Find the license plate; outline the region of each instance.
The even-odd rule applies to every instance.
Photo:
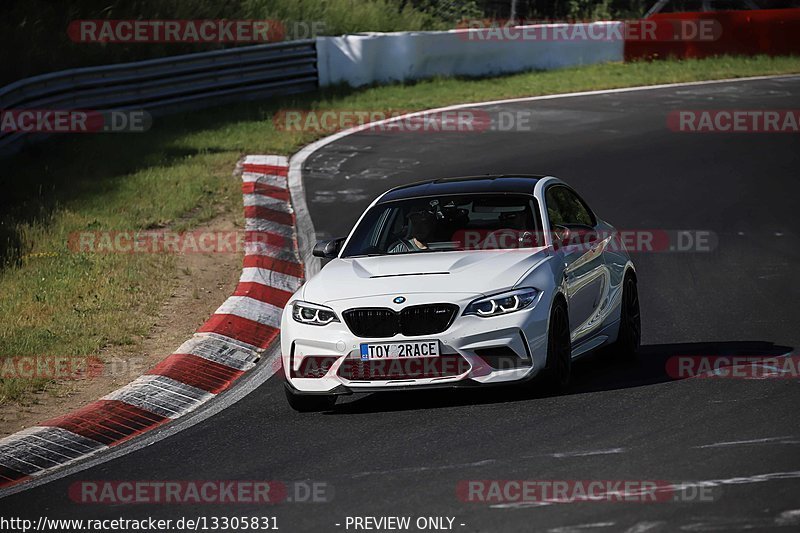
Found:
[[[398,343],[390,343],[376,344],[364,343],[360,344],[360,352],[361,360],[366,361],[373,360],[436,357],[440,356],[439,349],[439,342],[435,341],[413,341]]]

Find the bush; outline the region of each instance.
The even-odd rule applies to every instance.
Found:
[[[74,43],[67,36],[67,28],[72,21],[86,19],[280,19],[290,32],[297,22],[318,23],[317,28],[330,35],[368,31],[391,31],[441,29],[446,26],[445,21],[433,14],[397,0],[328,0],[322,1],[290,0],[77,0],[67,3],[52,2],[48,0],[5,0],[0,25],[0,48],[9,56],[3,58],[3,68],[0,72],[0,85],[38,74],[71,68],[125,62],[223,48],[221,44]]]

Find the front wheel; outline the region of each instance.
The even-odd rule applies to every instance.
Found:
[[[619,330],[617,340],[613,345],[612,350],[615,355],[625,360],[631,360],[635,358],[640,346],[641,338],[641,319],[637,284],[635,278],[630,273],[625,276],[623,283],[623,289]]]
[[[321,394],[315,394],[309,395],[297,394],[285,387],[286,398],[291,408],[298,412],[317,412],[331,409],[335,404],[337,399],[335,395]]]

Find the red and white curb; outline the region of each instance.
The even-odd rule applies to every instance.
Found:
[[[246,372],[254,367],[261,355],[278,337],[282,310],[290,296],[302,283],[304,271],[298,252],[294,213],[287,184],[288,160],[281,156],[247,156],[241,166],[245,217],[245,253],[241,277],[234,293],[190,339],[152,369],[129,384],[71,413],[51,419],[0,440],[0,489],[12,486],[96,454],[189,413],[227,389]]]

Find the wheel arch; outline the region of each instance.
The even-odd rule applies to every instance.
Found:
[[[638,284],[638,278],[635,267],[634,267],[633,263],[629,261],[624,270],[623,277],[623,281],[629,274],[633,278],[634,282]]]

